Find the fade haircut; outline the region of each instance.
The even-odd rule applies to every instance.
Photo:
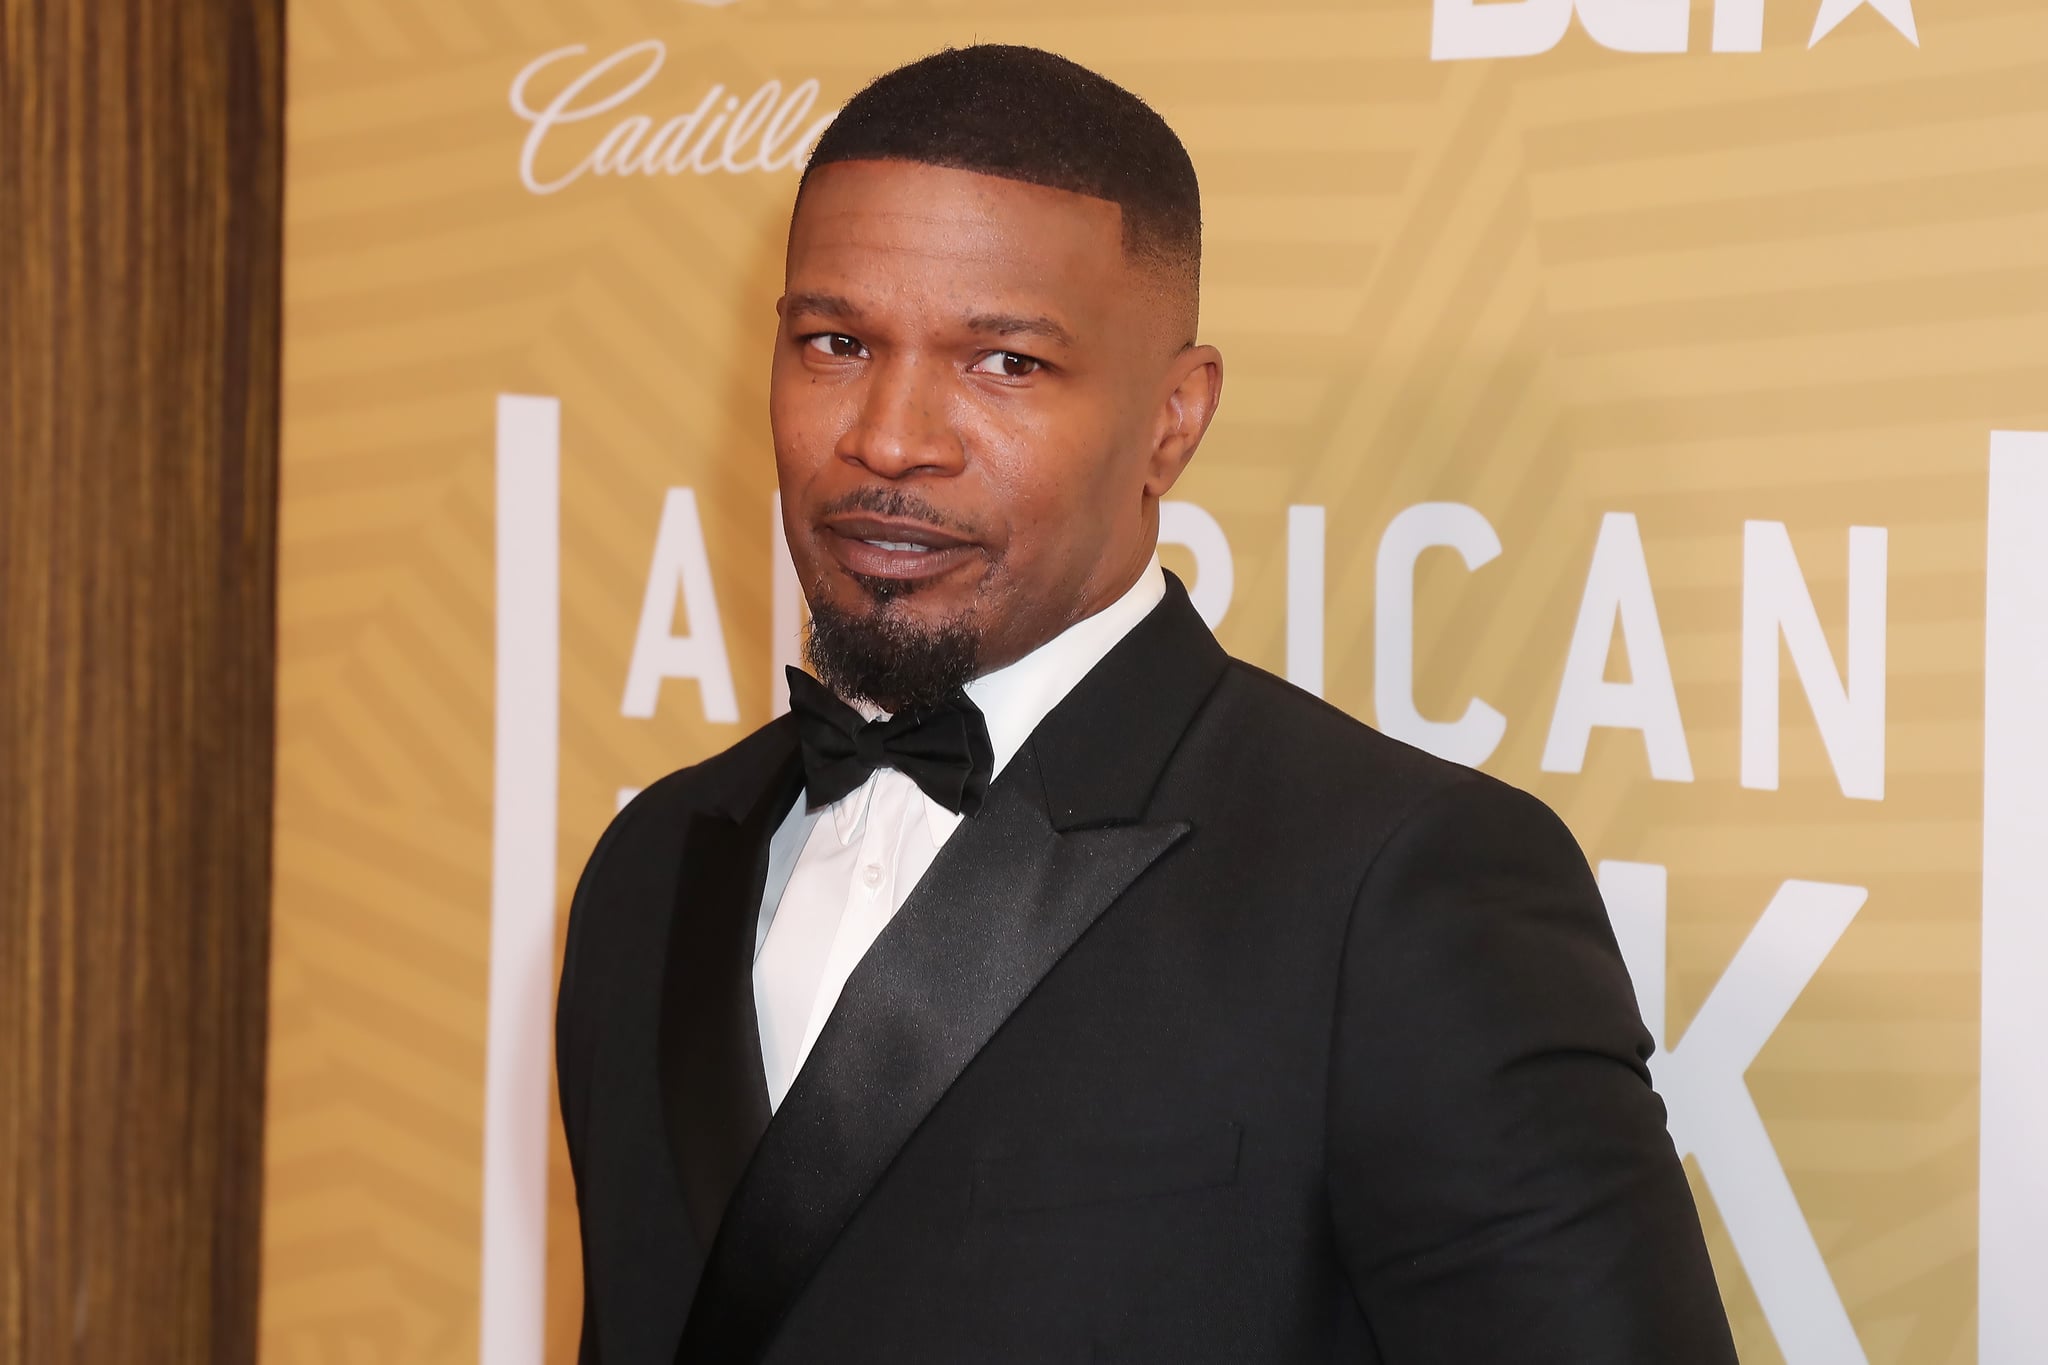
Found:
[[[1119,205],[1125,253],[1162,268],[1194,300],[1200,265],[1200,198],[1195,169],[1182,143],[1163,119],[1139,97],[1087,68],[1056,54],[1027,46],[985,44],[941,51],[879,76],[850,100],[821,136],[806,167],[805,178],[822,166],[852,160],[897,160],[972,172],[1079,193]]]

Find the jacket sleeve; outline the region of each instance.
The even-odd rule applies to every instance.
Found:
[[[1333,1023],[1328,1185],[1339,1252],[1386,1365],[1732,1365],[1736,1358],[1690,1191],[1645,1066],[1652,1047],[1594,881],[1569,831],[1536,798],[1477,775],[1425,799],[1373,859],[1353,905]]]

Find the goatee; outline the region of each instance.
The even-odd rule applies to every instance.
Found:
[[[824,593],[816,594],[806,638],[806,656],[815,674],[827,687],[848,701],[866,701],[894,715],[935,708],[977,675],[980,636],[967,612],[936,623],[925,623],[892,609],[892,602],[913,587],[890,580],[860,581],[874,605],[866,611],[850,613],[822,600]]]

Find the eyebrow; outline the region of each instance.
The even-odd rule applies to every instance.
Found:
[[[1075,345],[1075,338],[1066,328],[1050,317],[997,314],[983,314],[967,318],[967,327],[974,332],[1002,337],[1023,336],[1035,336],[1047,339],[1059,345],[1070,347]]]
[[[784,299],[785,313],[808,313],[843,321],[857,319],[861,311],[849,300],[842,296],[827,293],[811,292],[800,292],[786,295]]]
[[[1033,336],[1047,339],[1058,345],[1072,347],[1076,344],[1072,332],[1051,317],[989,313],[973,315],[964,320],[966,328],[974,333],[1005,338],[1020,336]],[[844,296],[829,293],[804,291],[786,295],[784,301],[785,314],[803,314],[850,323],[860,321],[863,311]]]

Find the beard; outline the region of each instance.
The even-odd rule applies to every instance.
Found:
[[[915,590],[914,583],[856,577],[873,604],[867,611],[848,611],[824,601],[824,593],[816,594],[805,642],[806,658],[822,683],[847,701],[867,701],[891,714],[933,710],[977,675],[981,646],[980,632],[970,612],[933,623],[918,621],[893,608],[893,602]]]
[[[813,610],[805,641],[805,655],[818,679],[847,701],[866,701],[894,715],[937,707],[978,673],[982,650],[982,621],[971,607],[936,622],[918,620],[900,601],[920,590],[921,582],[849,574],[867,601],[860,610],[833,605],[822,582],[807,594]],[[834,501],[823,513],[865,511],[888,517],[913,519],[971,534],[918,493],[898,487],[863,486]]]

